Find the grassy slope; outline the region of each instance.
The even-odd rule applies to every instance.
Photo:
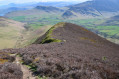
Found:
[[[64,26],[65,23],[63,22],[61,22],[57,24],[50,28],[46,34],[45,38],[40,42],[42,44],[54,42],[61,42],[63,40],[58,39],[54,39],[52,34],[54,30],[58,27]]]
[[[24,37],[20,42],[19,40],[20,45],[18,46],[23,47],[29,45],[35,42],[37,38],[38,38],[44,34],[46,33],[46,30],[47,32],[50,27],[51,29],[51,25],[47,25],[49,26],[45,26],[37,28],[37,30],[35,29],[36,30],[30,29],[26,31],[24,31],[23,36]]]
[[[11,48],[15,47],[17,40],[20,36],[21,35],[21,31],[24,30],[23,24],[22,23],[10,20],[0,17],[0,49],[7,48]]]
[[[1,17],[0,20],[0,49],[8,48],[12,48],[17,47],[17,48],[21,47],[26,46],[32,43],[39,37],[45,33],[51,26],[51,25],[46,26],[42,26],[35,24],[36,25],[31,25],[32,27],[28,29],[26,29],[23,27],[24,25],[25,24],[15,21],[4,18]]]

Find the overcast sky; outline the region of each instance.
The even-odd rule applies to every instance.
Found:
[[[55,1],[71,1],[69,2],[74,1],[80,2],[89,1],[87,0],[0,0],[0,3],[4,2],[9,3],[20,3],[33,2],[42,2]]]

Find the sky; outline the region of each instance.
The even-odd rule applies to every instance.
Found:
[[[2,4],[7,3],[21,3],[34,2],[42,2],[55,1],[70,1],[71,3],[71,1],[84,2],[89,0],[0,0],[0,3],[4,3]]]

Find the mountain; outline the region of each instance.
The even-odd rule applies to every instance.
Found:
[[[55,7],[49,6],[38,6],[34,8],[37,8],[35,9],[41,10],[47,12],[55,12],[53,11],[57,12],[59,11],[62,12],[64,11],[60,9]]]
[[[14,54],[18,53],[19,55],[20,56],[21,56],[23,64],[27,65],[32,70],[34,75],[37,76],[39,76],[39,78],[45,77],[53,79],[91,79],[95,78],[104,79],[117,79],[119,78],[118,74],[119,74],[118,70],[119,70],[119,45],[113,44],[115,43],[110,42],[105,39],[82,27],[74,24],[61,22],[62,23],[59,23],[50,28],[44,35],[40,37],[31,45],[24,48],[16,49],[6,49],[1,51],[4,52],[10,52]],[[105,76],[104,74],[105,72]]]
[[[66,2],[60,1],[62,2],[35,2],[23,3],[19,4],[15,3],[12,3],[5,5],[0,6],[0,16],[3,16],[9,12],[21,10],[33,9],[34,7],[41,6],[49,6],[58,7],[62,7],[76,4],[76,2]],[[17,10],[10,10],[13,8],[17,8]],[[2,1],[4,2],[0,2],[2,4],[7,2]]]
[[[27,10],[17,11],[11,12],[5,15],[7,17],[21,16],[31,15],[31,16],[35,15],[40,15],[38,14],[42,15],[47,14],[48,16],[48,14],[52,14],[52,13],[56,15],[56,14],[64,12],[63,11],[63,10],[59,8],[50,6],[36,6],[35,8]],[[35,16],[37,17],[39,16]],[[49,13],[49,12],[50,12],[51,13]]]
[[[78,3],[74,1],[66,1],[68,2],[62,1],[57,2],[53,1],[55,2],[40,2],[35,5],[40,6],[50,6],[59,7],[63,7],[73,5]]]
[[[70,11],[68,9],[67,11],[63,13],[62,17],[67,18],[69,18],[69,16],[72,17],[77,16],[75,15]]]
[[[78,15],[77,16],[80,14],[85,15],[95,16],[94,17],[98,16],[102,16],[103,14],[104,17],[108,15],[104,14],[107,12],[111,12],[109,13],[114,12],[115,12],[115,13],[119,11],[119,4],[118,6],[119,0],[91,0],[93,1],[89,1],[81,3],[71,6],[69,6],[69,10],[74,12]]]
[[[46,24],[45,25],[49,24],[47,25],[54,24],[54,23],[55,22],[56,25],[56,22],[55,21],[59,21],[57,20],[63,13],[64,11],[65,10],[57,7],[47,6],[36,6],[35,8],[27,10],[18,11],[10,12],[5,15],[5,17],[18,21],[22,22],[26,22],[32,24],[30,23],[35,24],[37,21],[38,24],[42,25]],[[54,22],[49,22],[50,21],[54,21]],[[42,20],[42,24],[41,22]]]
[[[19,3],[21,4],[10,2],[12,1],[8,1],[8,3],[5,1],[0,1],[0,4],[3,4],[1,5],[0,6],[0,8],[4,8],[15,7],[23,8],[23,7],[27,8],[25,7],[29,8],[27,7],[33,7],[31,8],[38,6],[48,6],[61,7],[72,5],[77,4],[77,2],[73,1],[74,2],[70,1],[66,1],[68,2],[62,1],[58,1],[54,2],[56,1],[50,2],[33,2]]]
[[[77,4],[74,2],[73,1],[71,5],[70,4],[72,2],[67,3],[68,4],[70,5],[66,5],[65,7],[67,7],[67,9],[65,9],[64,15],[63,13],[62,16],[64,18],[69,17],[71,16],[66,14],[70,11],[71,14],[72,12],[71,18],[76,17],[79,18],[83,19],[86,18],[91,18],[100,17],[105,18],[113,16],[118,14],[119,8],[118,2],[119,2],[118,0],[91,0],[93,1],[88,1],[81,3]],[[23,9],[23,7],[28,9],[28,8],[30,9],[36,7],[36,8],[40,7],[39,8],[43,6],[45,7],[48,6],[47,8],[47,10],[49,6],[51,9],[51,6],[56,7],[64,8],[64,6],[63,6],[61,6],[67,2],[40,2],[38,3],[34,4],[36,3],[27,6],[27,4],[25,7],[24,3],[22,6],[22,4],[20,5],[19,3],[19,5],[15,4],[11,3],[13,4],[8,4],[11,6],[15,5],[14,6],[19,8],[19,6],[21,6]],[[72,15],[76,15],[74,16],[72,17]],[[75,4],[77,5],[74,5]],[[60,6],[57,6],[58,5]]]
[[[69,6],[70,8],[74,8],[77,7],[75,8],[82,7],[92,8],[98,11],[107,11],[112,12],[119,11],[119,7],[118,3],[119,1],[117,0],[91,0],[93,1],[88,1],[83,3],[77,4],[73,6]]]
[[[4,9],[12,7],[23,8],[28,8],[32,7],[32,8],[36,6],[32,6],[38,3],[34,2],[30,2],[28,3],[23,3],[19,4],[15,3],[11,3],[0,6],[1,9]],[[0,3],[3,4],[3,2]],[[5,3],[6,3],[6,2],[5,1]]]
[[[115,15],[117,16],[114,16],[110,18],[109,17],[105,23],[102,24],[105,25],[114,25],[118,26],[119,24],[119,15]]]
[[[0,16],[4,16],[6,14],[10,12],[17,11],[26,10],[26,8],[21,8],[13,7],[9,7],[11,8],[1,9],[0,10]]]
[[[7,48],[14,48],[19,37],[20,37],[21,33],[24,29],[23,25],[24,27],[24,24],[19,22],[15,21],[2,17],[0,17],[0,49]]]

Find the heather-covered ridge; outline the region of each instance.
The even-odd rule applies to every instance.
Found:
[[[80,26],[74,24],[68,23],[58,23],[49,30],[46,34],[41,37],[37,39],[35,43],[27,47],[18,49],[6,49],[1,51],[8,52],[15,54],[13,53],[20,55],[22,58],[23,64],[24,64],[30,67],[30,70],[32,70],[34,75],[38,76],[39,78],[44,77],[47,79],[119,79],[119,45],[113,44],[115,43],[110,42],[103,38],[95,34]],[[57,42],[57,41],[46,42],[46,37],[49,38],[60,40],[60,41]],[[41,42],[45,40],[45,42]]]

